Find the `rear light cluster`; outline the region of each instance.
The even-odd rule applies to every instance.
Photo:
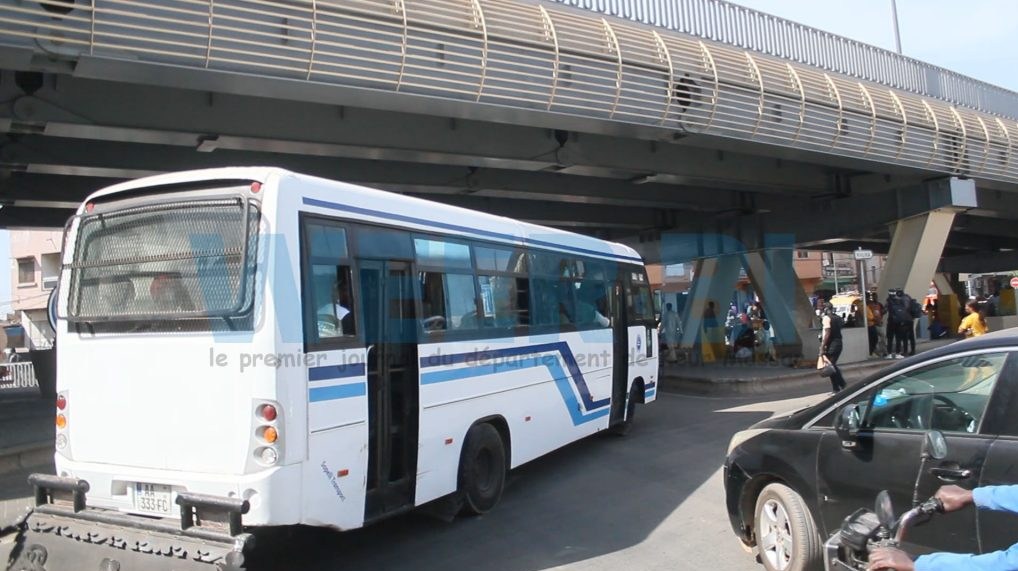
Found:
[[[261,465],[272,466],[278,462],[280,455],[280,448],[281,442],[280,435],[279,410],[276,404],[265,403],[257,406],[255,410],[255,428],[254,433],[257,444],[255,451],[255,458]]]
[[[60,392],[56,399],[56,413],[55,417],[56,431],[56,438],[55,445],[56,449],[62,451],[66,449],[68,444],[68,438],[66,432],[68,425],[68,400],[66,394]]]

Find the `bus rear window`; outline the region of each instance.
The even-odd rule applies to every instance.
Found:
[[[248,201],[239,197],[165,203],[100,213],[81,217],[71,271],[68,319],[78,322],[96,322],[181,319],[240,316],[249,310],[253,299],[254,265],[259,211]]]

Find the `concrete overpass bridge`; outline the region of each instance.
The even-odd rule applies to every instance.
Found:
[[[802,296],[784,286],[763,287],[783,267],[792,245],[852,248],[859,243],[893,255],[889,284],[923,289],[943,252],[952,272],[1018,266],[1018,205],[1018,95],[928,64],[717,0],[591,2],[580,0],[0,0],[0,226],[61,225],[85,193],[116,180],[172,170],[227,165],[270,164],[586,232],[635,244],[650,261],[702,260],[751,268],[761,290],[782,289],[767,301],[775,308],[791,308]]]

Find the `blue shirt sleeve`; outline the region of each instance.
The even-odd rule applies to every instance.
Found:
[[[1018,543],[1005,550],[979,555],[947,553],[937,553],[921,556],[915,560],[915,571],[1018,571]],[[981,509],[1018,513],[1018,485],[978,487],[973,490],[973,500],[977,507]]]
[[[921,556],[915,560],[915,571],[1018,571],[1018,543],[1005,550],[980,555],[945,553],[937,553]]]
[[[978,487],[973,490],[973,495],[974,503],[981,509],[987,509],[997,511],[1004,511],[1018,513],[1018,485],[1009,485],[1005,486],[994,486]]]

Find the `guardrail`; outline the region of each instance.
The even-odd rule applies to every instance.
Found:
[[[12,363],[0,363],[0,397],[9,392],[23,392],[27,390],[34,389],[37,391],[39,387],[34,368],[33,363],[29,362],[16,362]]]
[[[938,99],[980,111],[1018,119],[1018,93],[907,56],[721,0],[549,0],[555,2],[684,33],[840,73]]]
[[[48,59],[97,58],[162,66],[167,75],[177,68],[232,73],[423,96],[406,102],[417,113],[436,99],[634,124],[673,131],[674,137],[704,134],[911,167],[931,173],[1018,182],[1018,122],[776,57],[559,5],[511,0],[285,0],[0,0],[0,43],[34,51]]]

